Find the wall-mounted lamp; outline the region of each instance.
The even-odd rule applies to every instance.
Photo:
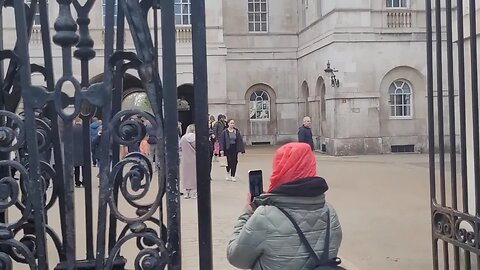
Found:
[[[340,83],[338,79],[336,77],[335,72],[339,72],[337,71],[339,70],[333,69],[330,67],[330,63],[328,60],[327,64],[327,68],[324,70],[327,75],[329,75],[331,80],[331,86],[334,87],[339,87]]]

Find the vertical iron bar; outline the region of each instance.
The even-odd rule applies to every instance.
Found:
[[[123,61],[117,63],[115,68],[114,79],[114,87],[112,99],[112,117],[117,113],[121,111],[122,102],[123,96],[123,74],[122,69]],[[119,6],[121,5],[116,5],[117,10],[116,45],[116,51],[124,51],[125,22],[124,15],[124,10]],[[117,241],[117,220],[113,212],[110,212],[109,229],[109,241],[108,250],[111,251],[115,245]],[[117,144],[113,144],[112,149],[112,164],[116,164],[119,162],[120,152],[120,146]],[[114,192],[114,201],[118,203],[118,196],[119,186],[121,182],[122,176],[121,174],[117,174],[117,179],[113,188]]]
[[[441,0],[436,0],[435,5],[435,17],[436,23],[435,27],[436,35],[436,67],[437,99],[437,122],[439,146],[439,161],[440,181],[441,203],[442,206],[446,206],[446,199],[445,176],[445,158],[444,143],[443,102],[443,76],[442,72],[443,67],[442,62],[442,37],[441,14]]]
[[[74,269],[76,261],[75,215],[75,210],[74,206],[75,202],[74,194],[73,157],[74,153],[73,148],[73,121],[64,120],[64,131],[63,135],[64,147],[64,176],[63,181],[66,188],[60,192],[65,192],[66,222],[66,238],[67,242],[64,243],[66,253],[67,265],[68,269]]]
[[[440,182],[441,204],[442,206],[446,206],[446,190],[445,167],[444,125],[443,96],[443,81],[442,48],[442,35],[441,12],[442,12],[441,5],[441,0],[436,0],[435,4],[436,36],[436,56],[437,96],[437,112],[438,122],[437,120],[439,147],[439,160]],[[448,242],[442,241],[443,245],[443,249],[444,269],[449,269]]]
[[[457,44],[458,53],[459,90],[459,101],[460,127],[461,161],[462,194],[463,194],[462,200],[463,212],[465,213],[469,213],[468,198],[468,180],[467,157],[466,116],[465,93],[465,67],[464,44],[463,8],[463,0],[457,0],[457,29],[458,45]],[[470,252],[464,249],[464,261],[465,269],[471,269],[470,256]]]
[[[55,84],[54,79],[54,74],[52,50],[51,44],[50,33],[48,5],[47,0],[40,0],[39,2],[40,22],[41,28],[44,59],[44,63],[46,71],[46,83],[48,91],[54,91]],[[63,159],[60,138],[58,122],[59,121],[54,104],[51,102],[47,104],[46,112],[47,116],[51,121],[53,153],[55,163],[54,167],[55,171],[55,180],[53,184],[58,186],[58,190],[64,190],[63,173]],[[59,206],[61,230],[62,232],[66,232],[65,197],[63,192],[58,193],[59,199]],[[64,246],[60,253],[60,260],[62,261],[66,260],[65,248]],[[66,233],[62,233],[62,241],[64,244],[67,240],[66,237]]]
[[[4,84],[4,62],[0,61],[0,110],[5,110],[5,106],[6,100],[4,100],[4,94],[1,90],[3,90]],[[4,48],[3,41],[4,34],[3,25],[3,7],[0,7],[0,49],[2,52]],[[0,210],[0,223],[7,223],[7,219],[8,213],[7,209],[5,210]],[[0,152],[0,160],[4,160],[9,159],[9,153],[6,153]],[[6,176],[8,173],[6,169],[2,172],[4,173],[0,172],[0,179]],[[3,118],[1,119],[0,120],[0,126],[4,126],[5,122]]]
[[[32,95],[29,91],[31,88],[31,72],[30,67],[26,20],[24,5],[23,1],[14,1],[15,20],[18,49],[17,51],[22,62],[19,68],[20,74],[20,85],[22,89],[22,95],[24,102],[25,122],[25,126],[29,127],[26,133],[26,141],[29,152],[29,177],[27,185],[29,189],[34,212],[33,213],[36,241],[36,253],[39,270],[45,270],[49,269],[48,264],[48,258],[46,242],[45,217],[43,194],[43,187],[40,173],[39,160],[39,154],[37,140],[36,127]]]
[[[470,38],[470,50],[471,72],[472,105],[473,133],[474,173],[475,205],[475,212],[478,217],[480,214],[480,182],[479,145],[479,119],[478,84],[478,77],[477,54],[476,9],[475,0],[469,0]],[[480,255],[477,254],[477,269],[480,269]],[[477,249],[479,248],[479,244],[476,240]]]
[[[178,176],[179,165],[178,142],[178,134],[176,128],[166,128],[164,132],[166,138],[165,145],[157,145],[157,147],[166,147],[166,161],[160,160],[160,162],[166,162],[167,191],[166,195],[167,207],[167,216],[169,259],[168,270],[179,270],[182,268],[181,259],[181,232],[180,227],[181,223],[179,181]],[[178,122],[176,74],[176,54],[174,1],[168,0],[161,0],[162,50],[163,80],[165,123],[165,127],[176,127]]]
[[[430,193],[431,197],[430,202],[432,210],[432,223],[433,221],[433,206],[436,202],[436,196],[435,152],[434,106],[433,85],[433,48],[432,21],[432,0],[426,0],[426,36],[427,42],[426,46],[427,62],[427,80],[428,114],[428,130],[429,152],[429,165],[430,187]],[[434,234],[433,225],[432,228],[432,245],[433,267],[434,270],[438,270],[438,247],[436,238]]]
[[[112,70],[109,66],[109,59],[113,53],[113,48],[114,42],[113,38],[114,22],[114,1],[105,1],[105,26],[104,69],[104,89],[107,101],[103,108],[102,114],[104,118],[102,121],[103,128],[100,148],[101,152],[100,163],[100,179],[99,202],[97,233],[96,270],[103,270],[104,266],[106,234],[106,230],[107,208],[109,187],[108,184],[108,177],[110,169],[110,157],[109,153],[110,143],[110,132],[109,128],[112,109],[112,99],[113,77]]]
[[[478,78],[477,71],[478,73],[477,60],[477,53],[476,26],[476,11],[475,0],[470,0],[469,4],[470,32],[470,50],[471,72],[472,101],[473,127],[473,139],[474,161],[474,168],[475,190],[475,211],[477,216],[480,215],[480,180],[479,145],[479,111],[478,104],[479,106],[478,97]]]
[[[84,161],[83,159],[82,177],[84,182],[85,194],[85,199],[84,203],[85,211],[85,221],[86,229],[85,227],[86,237],[86,255],[87,260],[94,260],[93,227],[93,206],[92,185],[91,152],[91,148],[90,123],[88,122],[91,118],[91,116],[87,116],[82,118],[82,128],[83,147],[84,145],[83,154]],[[82,73],[88,74],[88,66],[88,61],[82,61]],[[87,68],[84,72],[84,64]],[[84,85],[85,81],[81,83]],[[83,80],[83,75],[82,76],[82,82]],[[86,83],[88,84],[88,79]]]
[[[90,111],[88,115],[81,115],[82,123],[83,154],[82,171],[82,177],[85,190],[85,198],[84,202],[85,212],[85,216],[86,256],[87,260],[94,260],[93,227],[93,204],[92,187],[91,148],[90,121],[94,113]],[[88,17],[89,12],[93,6],[92,2],[84,4],[86,6],[75,6],[78,15],[77,22],[79,26],[79,31],[80,39],[77,45],[78,49],[74,52],[74,56],[81,61],[81,87],[86,88],[90,85],[89,78],[89,61],[95,57],[95,52],[93,48],[94,43],[90,36],[88,25],[91,23]],[[94,107],[89,109],[93,111]]]
[[[461,152],[461,162],[463,205],[463,213],[469,213],[468,198],[468,174],[467,165],[466,122],[465,87],[465,67],[464,44],[464,36],[463,13],[463,0],[457,0],[457,28],[458,44],[457,48],[458,58],[459,82],[459,98],[460,130]]]
[[[196,151],[197,181],[198,199],[198,215],[200,267],[201,270],[209,270],[213,269],[211,210],[211,182],[209,176],[209,166],[210,157],[208,134],[208,91],[207,68],[206,34],[205,15],[205,0],[199,0],[191,2],[192,18],[192,34],[193,62],[195,97]]]
[[[455,114],[455,94],[453,72],[453,52],[452,29],[452,0],[446,0],[446,21],[447,43],[447,59],[448,93],[449,117],[449,128],[450,150],[450,166],[451,188],[451,194],[452,208],[456,210],[458,209],[457,190],[457,179],[456,156],[456,147]],[[453,244],[454,269],[460,269],[460,264],[459,247]]]
[[[159,71],[159,31],[160,31],[158,23],[158,13],[161,8],[160,4],[160,0],[154,0],[152,3],[152,8],[154,12],[154,46],[155,54],[154,52],[156,70]],[[166,236],[163,229],[164,219],[164,208],[163,203],[159,205],[159,224],[160,228],[159,233],[160,239],[164,239]],[[154,171],[158,171],[158,163],[159,156],[157,152],[155,146],[154,153],[154,161],[152,160]]]

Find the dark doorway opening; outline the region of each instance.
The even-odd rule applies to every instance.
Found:
[[[195,120],[194,115],[195,110],[194,95],[194,88],[192,84],[183,84],[178,87],[177,92],[177,97],[178,113],[179,111],[178,118],[182,125],[182,134],[184,134],[188,125],[192,124]]]

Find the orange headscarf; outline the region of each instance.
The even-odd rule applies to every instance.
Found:
[[[270,192],[278,186],[301,179],[316,176],[316,159],[309,145],[305,143],[294,142],[284,145],[277,150],[273,162],[273,171],[270,180],[270,185],[267,192]]]

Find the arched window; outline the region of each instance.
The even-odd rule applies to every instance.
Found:
[[[392,83],[389,88],[389,92],[390,98],[389,102],[390,104],[390,114],[391,118],[412,118],[412,90],[410,86],[406,81],[402,80],[397,80]]]
[[[270,120],[270,116],[271,112],[270,107],[270,98],[268,94],[265,90],[257,90],[252,93],[250,97],[250,104],[249,108],[250,116],[250,120]]]

